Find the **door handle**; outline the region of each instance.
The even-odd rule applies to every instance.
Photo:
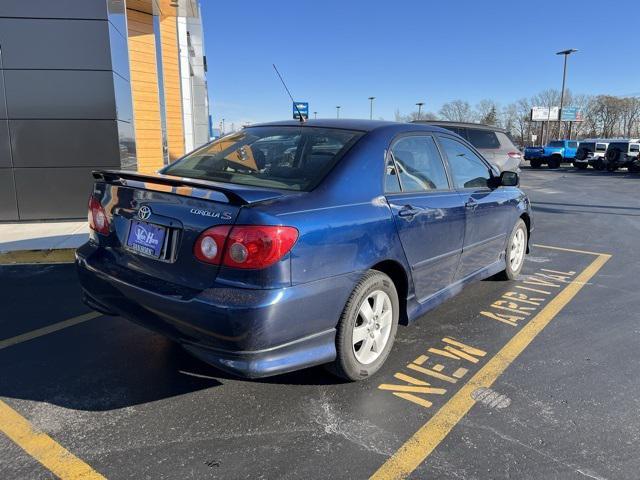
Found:
[[[478,205],[478,203],[474,198],[470,197],[465,203],[465,207],[471,209],[475,209]]]
[[[406,205],[400,209],[398,213],[399,217],[412,217],[420,213],[420,209],[413,207],[410,205]]]

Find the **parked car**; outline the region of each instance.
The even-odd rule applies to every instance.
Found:
[[[608,139],[585,139],[580,141],[573,163],[574,166],[579,169],[586,169],[590,164],[594,169],[601,170],[603,167],[603,160],[609,141]]]
[[[636,138],[631,139],[621,139],[613,141],[608,145],[604,158],[604,164],[607,171],[614,171],[618,169],[627,167],[631,170],[636,170],[637,166],[638,158],[640,151],[640,139]]]
[[[420,123],[432,125],[447,129],[459,135],[471,143],[483,156],[489,162],[497,167],[499,171],[520,171],[520,164],[523,158],[522,154],[509,136],[508,132],[504,129],[489,125],[472,123],[429,120],[417,120],[412,123]]]
[[[410,323],[472,282],[496,274],[511,280],[521,271],[533,226],[529,198],[519,189],[517,172],[497,172],[472,145],[452,132],[429,125],[357,120],[313,120],[303,123],[288,121],[252,126],[204,146],[154,174],[104,170],[94,172],[95,183],[89,202],[90,240],[75,253],[85,303],[103,313],[122,316],[178,341],[191,354],[234,375],[261,377],[326,363],[335,374],[353,381],[373,376],[389,355],[399,322]],[[293,162],[283,153],[296,144]]]
[[[577,152],[578,142],[573,140],[556,140],[548,142],[544,149],[543,159],[539,160],[531,161],[532,168],[539,168],[542,164],[546,163],[549,168],[554,169],[560,167],[561,163],[566,162],[573,162],[574,159]]]

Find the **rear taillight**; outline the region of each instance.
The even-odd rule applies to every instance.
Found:
[[[261,226],[250,225],[246,226],[219,226],[211,228],[202,233],[195,243],[194,252],[197,259],[206,263],[219,264],[230,267],[246,269],[259,269],[267,267],[277,262],[289,252],[297,240],[298,232],[296,228],[283,226]]]
[[[522,156],[520,152],[516,152],[512,151],[513,152],[508,152],[508,154],[507,154],[510,158],[514,158],[518,159],[522,158]]]
[[[99,200],[98,200],[92,195],[89,200],[88,217],[89,226],[93,230],[103,235],[108,235],[110,230],[109,220],[104,209]]]

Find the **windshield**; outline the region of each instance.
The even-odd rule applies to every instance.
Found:
[[[551,147],[556,148],[560,148],[564,147],[564,143],[561,141],[551,141],[553,142],[549,142],[548,146]]]
[[[246,185],[303,191],[310,191],[322,180],[340,158],[363,134],[359,132],[345,130],[303,127],[273,126],[275,127],[249,127],[211,143],[163,169],[161,173],[169,175]]]

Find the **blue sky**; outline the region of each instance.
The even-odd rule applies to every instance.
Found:
[[[475,103],[486,97],[505,104],[548,88],[561,88],[562,58],[553,54],[565,48],[576,48],[580,51],[570,57],[567,85],[574,93],[625,95],[640,94],[640,64],[634,60],[640,51],[640,31],[636,22],[626,23],[622,12],[629,12],[628,20],[636,17],[637,3],[630,1],[498,1],[415,1],[307,0],[235,1],[201,0],[208,68],[210,107],[215,127],[224,116],[227,125],[291,118],[291,105],[271,66],[276,63],[297,101],[310,101],[310,112],[317,111],[319,118],[335,117],[337,105],[341,105],[342,118],[369,118],[368,96],[375,96],[374,118],[393,119],[396,107],[404,114],[416,109],[415,102],[425,101],[424,111],[437,111],[444,102],[459,98]],[[607,6],[614,12],[612,19],[606,17]]]

